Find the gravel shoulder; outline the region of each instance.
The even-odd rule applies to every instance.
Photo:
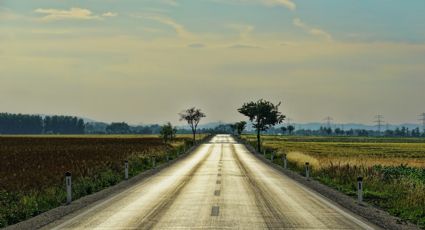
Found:
[[[392,216],[388,213],[367,203],[363,202],[360,203],[355,199],[312,179],[308,180],[304,177],[293,171],[285,169],[278,165],[272,163],[261,154],[258,153],[254,148],[238,138],[235,138],[239,143],[244,145],[249,151],[259,159],[297,182],[303,185],[307,188],[321,195],[334,203],[338,206],[384,229],[398,230],[403,229],[420,229],[417,225],[404,221],[399,218]]]
[[[171,165],[184,159],[188,156],[199,146],[210,141],[211,137],[209,137],[204,140],[196,145],[187,150],[186,153],[182,154],[176,159],[172,160],[168,163],[162,164],[154,168],[141,173],[138,175],[133,177],[128,180],[123,181],[115,185],[90,195],[86,196],[74,201],[68,205],[63,205],[43,213],[39,215],[22,222],[9,226],[3,229],[8,230],[39,229],[65,216],[70,215],[94,203],[113,195],[121,192],[139,183],[153,175],[161,171]]]

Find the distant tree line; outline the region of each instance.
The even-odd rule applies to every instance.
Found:
[[[140,125],[136,126],[132,126],[124,122],[114,122],[110,124],[101,122],[88,122],[86,125],[86,133],[89,134],[159,134],[161,130],[161,126],[156,124],[152,125],[145,125],[147,126]]]
[[[295,130],[295,127],[291,125],[285,126],[278,128],[274,127],[264,133],[266,134],[279,135],[277,134],[286,135],[309,136],[358,136],[362,137],[372,136],[395,137],[425,137],[425,133],[421,131],[419,127],[412,129],[407,128],[409,127],[401,127],[393,129],[389,129],[381,132],[375,130],[359,129],[352,129],[344,130],[340,128],[334,128],[323,126],[318,129],[313,130],[311,129],[301,129]]]
[[[47,116],[43,117],[39,115],[13,114],[7,113],[0,113],[0,134],[83,134],[85,131],[85,124],[83,120],[76,117],[68,116]]]
[[[43,133],[43,120],[41,116],[35,115],[14,114],[4,113],[0,113],[0,134],[39,134]]]

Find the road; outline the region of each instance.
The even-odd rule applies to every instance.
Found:
[[[192,154],[124,191],[93,204],[86,208],[63,218],[45,227],[45,229],[190,229],[198,228],[219,229],[268,229],[272,228],[285,229],[374,229],[375,227],[351,213],[346,211],[319,195],[311,191],[255,157],[242,145],[235,142],[230,135],[217,135],[209,143],[201,145]]]

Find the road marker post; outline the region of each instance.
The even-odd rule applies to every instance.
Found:
[[[129,165],[128,160],[125,160],[124,164],[125,168],[124,166],[125,170],[125,180],[128,180],[128,175]]]
[[[70,172],[66,172],[65,174],[66,190],[67,194],[66,203],[68,206],[72,201],[72,185],[71,174]]]
[[[357,186],[358,192],[357,190],[358,197],[358,201],[361,202],[363,201],[363,177],[359,176],[357,179]]]
[[[169,153],[167,153],[166,157],[166,161],[169,162]]]
[[[263,156],[266,156],[266,151],[267,150],[263,149]]]
[[[274,158],[274,152],[272,152],[270,158],[270,159],[273,164]]]
[[[306,162],[305,165],[305,174],[308,181],[310,178],[310,167],[309,162]]]
[[[287,156],[288,155],[284,154],[283,153],[282,158],[284,169],[287,169]]]
[[[152,157],[152,168],[155,168],[156,166],[156,161],[155,157]]]

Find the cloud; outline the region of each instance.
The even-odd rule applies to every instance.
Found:
[[[118,13],[110,12],[106,12],[101,15],[104,17],[114,17],[118,16]]]
[[[282,6],[292,11],[296,10],[297,7],[295,3],[291,0],[213,0],[211,1],[223,3],[240,4],[259,4],[267,6]]]
[[[87,9],[79,8],[74,7],[69,10],[51,9],[52,8],[48,9],[40,8],[34,10],[35,13],[46,15],[41,18],[41,20],[46,21],[66,20],[68,19],[85,20],[100,19],[100,17],[96,15],[94,15],[91,11]]]
[[[332,41],[333,40],[332,35],[325,31],[317,28],[313,28],[301,21],[301,19],[297,18],[296,17],[293,21],[293,25],[302,29],[309,33],[309,34],[320,37],[328,41]]]
[[[293,1],[289,0],[261,0],[264,4],[269,5],[278,5],[283,6],[293,11],[296,9],[296,5]]]
[[[250,25],[232,24],[228,25],[228,27],[238,31],[240,35],[240,39],[243,40],[247,40],[249,39],[251,34],[254,30],[254,27]]]
[[[104,18],[113,17],[119,16],[118,15],[118,13],[114,12],[106,12],[100,15],[98,15],[94,14],[91,10],[82,8],[74,7],[67,10],[56,9],[48,8],[50,9],[39,8],[34,10],[34,12],[40,14],[45,15],[39,19],[45,21],[71,20],[100,20]]]
[[[146,15],[141,17],[144,18],[151,20],[156,21],[165,25],[169,26],[173,28],[177,34],[179,36],[182,38],[191,38],[194,36],[188,31],[187,31],[185,27],[174,20],[165,16],[159,15]]]

